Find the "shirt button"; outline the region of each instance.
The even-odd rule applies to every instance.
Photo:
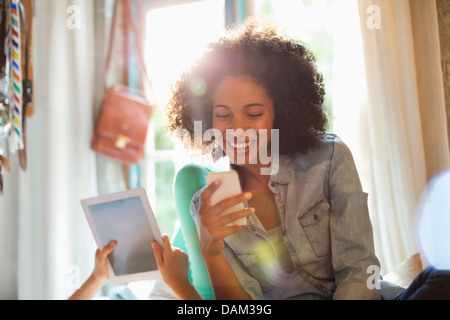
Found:
[[[249,224],[248,227],[250,231],[254,232],[256,229],[253,225]]]
[[[272,182],[271,185],[272,189],[273,188],[275,187],[275,183]]]
[[[277,200],[278,204],[282,204],[283,202],[283,200],[280,196]]]

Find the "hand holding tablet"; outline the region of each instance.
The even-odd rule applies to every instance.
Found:
[[[156,241],[162,248],[164,247],[161,235],[155,218],[144,189],[137,188],[131,190],[85,199],[81,201],[82,206],[98,247],[102,248],[113,240],[118,241],[114,251],[108,255],[108,262],[110,281],[115,284],[121,284],[141,280],[145,280],[161,277],[151,246],[152,241]]]

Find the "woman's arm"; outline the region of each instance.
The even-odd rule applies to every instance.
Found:
[[[244,289],[241,285],[234,272],[229,264],[223,254],[215,255],[216,256],[205,257],[205,262],[213,289],[216,300],[251,300],[252,298]]]
[[[242,286],[228,262],[223,254],[224,246],[224,238],[242,230],[246,226],[227,225],[240,218],[248,216],[254,213],[254,209],[250,208],[225,215],[222,214],[226,209],[234,205],[245,201],[251,199],[251,194],[247,193],[241,194],[224,200],[211,207],[211,197],[220,185],[220,181],[216,181],[204,189],[201,195],[199,214],[200,221],[199,226],[199,234],[200,248],[205,262],[216,299],[223,300],[252,299]]]
[[[368,272],[368,267],[373,266],[379,267],[379,262],[375,254],[372,228],[367,205],[367,194],[363,192],[358,173],[350,150],[340,139],[336,137],[329,175],[329,187],[332,210],[330,221],[331,240],[333,256],[333,264],[337,287],[333,299],[379,299],[378,291],[367,286],[367,280],[372,274]]]

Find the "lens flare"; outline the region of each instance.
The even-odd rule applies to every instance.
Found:
[[[206,82],[202,79],[201,78],[197,78],[193,80],[191,84],[191,91],[197,96],[202,96],[206,93],[207,87],[207,86]]]
[[[416,213],[416,226],[417,236],[416,240],[420,248],[423,257],[427,263],[434,266],[439,269],[450,269],[450,170],[440,174],[431,180],[422,194]]]
[[[276,254],[274,250],[268,242],[262,240],[255,244],[252,251],[256,253],[257,259],[260,266],[264,274],[267,281],[272,284],[276,286],[281,285],[285,279],[278,274],[277,270],[279,271],[281,267],[280,266],[277,259]]]

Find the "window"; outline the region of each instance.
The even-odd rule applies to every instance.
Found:
[[[225,1],[212,0],[194,1],[183,1],[176,5],[163,7],[157,6],[158,1],[151,1],[146,4],[145,23],[145,55],[148,72],[153,88],[157,104],[151,123],[147,140],[145,159],[145,167],[142,174],[143,184],[148,193],[150,202],[155,211],[155,215],[162,233],[172,236],[176,230],[176,214],[172,191],[173,187],[172,182],[175,174],[189,159],[179,157],[172,140],[166,134],[166,123],[164,115],[164,110],[169,98],[170,86],[177,78],[181,71],[192,63],[199,55],[207,42],[216,38],[225,30]]]
[[[274,21],[281,27],[285,29],[288,34],[295,39],[302,42],[313,53],[317,60],[317,66],[319,70],[323,75],[326,89],[325,106],[326,112],[330,119],[333,112],[332,104],[333,70],[333,0],[285,0],[281,1],[269,0],[254,0],[254,17],[262,17]],[[332,121],[330,120],[328,131],[333,131]]]
[[[275,22],[287,31],[289,35],[305,44],[315,56],[318,69],[323,75],[326,93],[324,105],[328,120],[328,132],[333,132],[343,139],[352,151],[364,190],[370,190],[370,178],[371,170],[367,155],[361,143],[363,139],[360,128],[364,125],[361,117],[367,97],[366,90],[365,72],[357,0],[285,0],[281,1],[271,0],[253,0],[253,15],[257,17],[264,17]]]

